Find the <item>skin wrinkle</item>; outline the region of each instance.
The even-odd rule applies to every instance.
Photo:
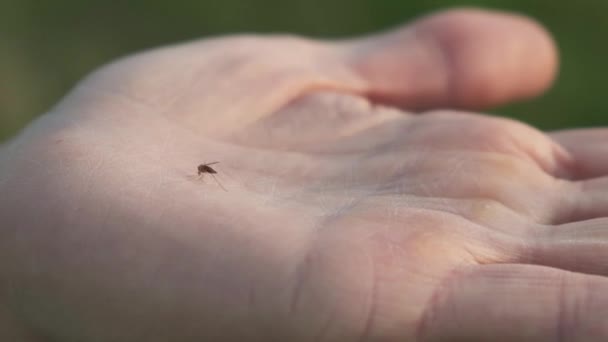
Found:
[[[397,208],[393,208],[392,212],[395,214],[402,210],[411,210],[415,208],[418,210],[428,210],[440,213],[446,213],[454,215],[454,216],[463,218],[476,225],[480,224],[477,220],[468,213],[458,210],[459,206],[447,201],[450,199],[443,197],[434,196],[428,197],[423,197],[415,194],[413,197],[401,198],[403,197],[388,196],[390,203]],[[493,202],[507,209],[512,213],[520,216],[520,214],[512,209],[507,207],[503,204],[492,199],[480,197],[471,197],[467,198],[454,198],[458,200],[462,199],[464,201],[486,201]],[[440,200],[443,204],[438,207],[434,205],[421,208],[418,205],[418,199]],[[511,230],[506,230],[505,233],[516,234]],[[411,202],[419,207],[408,205]],[[445,208],[455,208],[451,211]],[[384,193],[379,198],[386,196]]]
[[[508,205],[502,202],[490,197],[478,196],[465,196],[461,197],[455,196],[451,197],[447,196],[438,196],[434,195],[438,187],[435,185],[418,184],[424,192],[421,194],[416,194],[412,196],[423,198],[433,199],[437,199],[443,202],[443,207],[449,207],[450,203],[447,201],[451,199],[474,200],[481,199],[483,200],[496,201],[507,208],[516,213],[520,213],[520,211],[515,208]],[[390,192],[382,192],[377,194],[385,195],[393,193],[389,191]],[[448,212],[441,209],[437,209],[437,211]],[[542,223],[541,221],[536,223]],[[432,190],[432,188],[436,190]]]
[[[309,235],[309,238],[307,244],[303,249],[303,253],[295,264],[293,275],[294,283],[292,292],[290,296],[291,299],[288,308],[288,317],[296,317],[297,313],[298,305],[301,301],[304,289],[306,285],[315,285],[310,283],[313,264],[313,258],[316,252],[315,246],[317,246],[315,241],[319,241],[320,235],[324,233],[324,230],[318,229],[312,229]],[[321,327],[318,336],[322,337],[328,332],[333,320],[335,319],[335,314],[332,314]],[[327,219],[326,219],[321,223],[316,224],[317,227],[329,227]]]
[[[538,218],[537,219],[538,222],[539,220],[542,221],[542,219]],[[455,171],[454,170],[454,172],[455,172]]]
[[[272,114],[265,117],[266,121],[257,121],[249,124],[233,135],[229,140],[237,144],[242,144],[239,137],[249,130],[257,131],[261,129],[276,130],[277,123],[271,120],[274,115],[279,117],[278,127],[285,129],[283,122],[293,123],[290,116],[298,114],[303,115],[300,111],[311,111],[306,106],[311,104],[335,116],[344,116],[345,111],[349,113],[348,117],[350,124],[339,125],[340,127],[347,126],[341,129],[340,136],[349,137],[387,123],[386,119],[392,121],[408,117],[407,113],[399,111],[403,116],[396,117],[397,109],[384,106],[380,110],[366,99],[346,92],[334,90],[330,91],[322,89],[318,89],[305,93],[278,109]],[[309,144],[296,143],[297,148],[303,152],[315,154],[333,153],[333,151],[315,150],[310,150]],[[273,144],[263,144],[258,147],[269,149]],[[358,107],[363,101],[369,110]],[[335,132],[332,132],[331,142],[335,140]],[[302,120],[298,115],[294,120]],[[266,132],[265,136],[269,136],[270,132]],[[281,149],[278,145],[274,150]],[[327,104],[328,99],[333,101]],[[349,108],[354,105],[356,109]]]
[[[452,164],[452,165],[447,172],[440,177],[438,177],[431,181],[429,186],[432,188],[433,193],[437,193],[437,190],[451,183],[455,180],[457,180],[456,174],[462,173],[463,168],[468,158],[464,156],[457,155],[453,157],[452,156],[448,164]],[[478,182],[478,180],[473,177],[473,182]],[[427,196],[432,194],[428,192],[426,192]]]
[[[363,148],[360,150],[356,150],[349,153],[350,154],[365,152],[370,155],[379,155],[391,151],[404,148],[403,144],[398,144],[395,140],[393,135],[389,135],[384,142],[379,143],[374,146],[370,146]],[[387,123],[381,123],[380,125],[368,128],[366,131],[360,132],[360,135],[362,135],[369,132],[375,128],[381,128],[389,124],[394,124],[394,122]],[[408,126],[416,124],[416,120],[413,118],[405,118],[406,122]],[[407,128],[413,129],[408,127],[402,132],[397,132],[394,134],[400,134],[407,133]],[[423,146],[422,148],[426,148],[428,151],[431,148]],[[356,135],[349,138],[357,139]],[[397,123],[403,123],[404,118]],[[422,153],[418,155],[420,155],[422,159]]]
[[[297,308],[298,304],[301,299],[303,287],[307,284],[307,282],[310,277],[312,259],[311,252],[306,252],[301,262],[296,265],[294,275],[294,287],[291,295],[291,299],[289,307],[288,314],[291,318],[292,317],[296,316]]]
[[[350,148],[347,150],[345,150],[339,145],[340,141],[333,141],[332,143],[336,149],[332,150],[316,149],[305,148],[307,147],[302,148],[303,152],[311,155],[318,156],[325,156],[327,155],[331,156],[336,155],[347,157],[351,155],[359,155],[363,153],[370,153],[376,149],[383,150],[381,149],[386,148],[395,143],[391,141],[383,145],[387,146],[379,146],[382,144],[378,144],[378,146],[362,146],[355,148]],[[361,133],[367,134],[371,130],[377,128],[381,128],[388,123],[383,122],[373,126],[368,127],[364,130],[356,132],[350,136],[345,136],[341,138],[344,139],[357,139],[357,135]]]
[[[498,233],[490,230],[476,222],[451,212],[442,210],[438,211],[434,209],[425,209],[417,208],[416,211],[427,212],[437,212],[448,217],[451,217],[457,220],[462,220],[470,224],[468,227],[469,232],[474,227],[483,237],[487,237],[484,242],[480,243],[480,245],[490,245],[497,249],[499,247],[495,242],[499,242],[505,247],[509,247],[508,251],[502,251],[497,250],[492,260],[481,261],[488,258],[480,252],[474,252],[474,249],[470,246],[466,244],[461,245],[465,250],[478,265],[501,263],[511,263],[519,261],[522,253],[527,248],[518,246],[518,242],[510,246],[506,243],[513,238],[520,238],[519,234],[514,234],[507,231]],[[486,236],[492,235],[492,239]]]
[[[389,143],[382,146],[382,145],[375,148],[374,147],[373,153],[378,154],[376,153],[381,153],[385,152],[394,148],[395,144],[393,143]],[[498,154],[503,154],[510,157],[516,157],[511,154],[512,153],[496,152]],[[464,149],[460,150],[457,149],[453,151],[455,152],[464,151],[468,151],[468,149]],[[528,160],[524,160],[524,161],[529,162]],[[519,158],[521,157],[517,157],[515,158]]]
[[[420,210],[452,215],[458,219],[464,219],[475,226],[483,229],[486,223],[480,222],[466,212],[460,211],[457,206],[447,202],[441,207],[432,207],[424,206],[426,207],[414,206],[400,206],[404,210]],[[472,197],[468,199],[462,199],[469,201],[488,201],[496,204],[510,211],[510,213],[515,214],[521,217],[520,214],[505,206],[501,203],[490,199]],[[502,229],[498,232],[501,234],[506,234],[511,237],[515,238],[520,236],[520,231],[511,229],[508,230]],[[436,197],[425,197],[421,199],[436,199],[447,200],[446,198]],[[410,199],[402,203],[405,205]],[[417,203],[416,198],[413,203]],[[451,210],[444,208],[454,208]],[[395,201],[399,201],[396,198]],[[545,226],[548,228],[551,226]]]
[[[592,216],[584,216],[578,214],[580,204],[579,199],[582,198],[582,189],[577,182],[556,178],[554,188],[557,189],[555,193],[567,193],[571,195],[567,196],[556,196],[556,201],[552,215],[553,219],[545,223],[551,225],[556,226],[568,223],[596,218]]]
[[[317,342],[321,342],[325,340],[327,336],[328,338],[330,329],[336,320],[336,315],[335,311],[332,310],[328,318],[313,339],[313,341]]]
[[[584,269],[569,261],[567,262],[559,260],[567,253],[563,253],[561,248],[568,244],[572,246],[577,241],[570,241],[571,235],[564,236],[564,232],[558,230],[560,227],[548,225],[541,225],[534,230],[530,230],[520,237],[521,241],[514,242],[521,246],[516,249],[517,253],[517,258],[513,258],[511,263],[515,263],[523,265],[538,265],[562,269],[573,272],[579,272],[592,275],[601,275],[605,272],[597,270],[596,265],[591,268]],[[574,261],[580,263],[588,257],[582,257],[579,262],[575,257]],[[581,245],[593,248],[592,244],[583,243]],[[571,228],[576,230],[576,227]]]
[[[470,128],[474,137],[478,137],[475,141],[475,149],[482,143],[484,150],[504,153],[520,157],[528,161],[532,161],[546,172],[554,176],[553,169],[558,161],[569,157],[566,151],[540,131],[526,124],[502,117],[479,117],[470,112],[462,111],[433,110],[425,112],[423,116],[419,116],[412,124],[418,123],[422,128],[436,134],[438,129],[449,133],[452,126]],[[429,126],[430,122],[435,126]]]
[[[349,212],[352,212],[365,200],[361,197],[350,196],[344,201],[340,202],[336,205],[334,205],[331,209],[327,210],[321,215],[321,219],[316,225],[316,227],[329,227],[334,223],[347,216]]]
[[[552,168],[550,171],[556,179],[569,180],[574,180],[576,173],[576,167],[577,163],[574,157],[570,152],[557,142],[551,140],[554,151],[552,154],[554,157]],[[548,139],[552,139],[549,136]]]
[[[299,304],[303,295],[304,287],[309,284],[310,275],[312,271],[314,253],[316,253],[315,247],[317,246],[317,242],[320,238],[320,234],[323,233],[320,229],[311,229],[307,235],[307,240],[305,244],[303,244],[301,255],[296,260],[292,273],[293,284],[287,309],[287,317],[296,317],[297,315],[298,304]]]
[[[326,227],[332,227],[332,225],[338,222],[342,219],[347,217],[348,213],[355,212],[355,209],[361,205],[365,199],[362,197],[358,197],[350,196],[347,201],[341,203],[337,206],[331,211],[322,216],[321,220],[314,226],[319,228]],[[321,229],[315,229],[315,231],[321,231]]]
[[[572,158],[570,154],[558,144],[553,141],[549,138],[545,136],[546,141],[550,146],[549,158],[544,158],[548,154],[544,151],[533,150],[531,154],[527,149],[527,146],[522,139],[513,138],[512,140],[518,150],[527,152],[527,153],[535,162],[535,164],[549,175],[555,178],[560,178],[569,179],[571,165],[572,163]]]
[[[331,89],[339,91],[351,92],[355,90],[346,84],[353,84],[346,82],[338,83],[333,81],[326,77],[321,77],[321,73],[311,73],[309,72],[315,68],[306,68],[302,73],[306,76],[303,78],[298,77],[299,73],[294,73],[288,69],[283,69],[275,71],[278,75],[284,75],[279,78],[293,86],[288,86],[276,87],[276,79],[273,83],[275,88],[284,89],[280,94],[276,94],[275,98],[280,98],[280,104],[279,103],[271,105],[275,108],[280,108],[294,99],[298,98],[303,94],[310,92],[314,89]],[[247,47],[244,51],[238,52],[239,58],[244,62],[236,62],[244,67],[251,68],[251,65],[255,65],[257,64],[242,58],[247,57],[251,57],[252,50],[251,52]],[[352,80],[352,75],[344,75],[345,78]],[[258,75],[260,71],[254,68],[255,73],[253,74]],[[254,59],[254,61],[263,61],[266,63],[264,59]],[[218,80],[220,81],[228,79],[228,77],[224,77]],[[181,112],[183,111],[179,108],[172,108]],[[222,64],[225,59],[225,56],[222,56]],[[233,52],[228,54],[229,56],[236,54]],[[229,110],[224,110],[226,116]],[[234,73],[233,67],[229,72]],[[268,103],[270,104],[276,102],[273,100]],[[288,93],[294,93],[291,95],[287,96]],[[272,112],[275,110],[265,111],[266,112]],[[254,51],[259,51],[259,46],[258,48]]]
[[[556,342],[566,342],[571,340],[568,333],[571,329],[567,315],[567,295],[566,280],[563,276],[558,280],[559,285],[559,289],[557,292],[558,297],[556,301],[558,303],[557,310],[556,329],[555,327],[556,335]]]
[[[443,99],[437,101],[436,106],[437,106],[452,102],[456,99],[456,88],[455,75],[454,71],[457,70],[456,64],[454,62],[453,53],[446,48],[448,45],[444,44],[445,42],[441,41],[440,36],[433,32],[428,32],[425,27],[418,26],[414,26],[413,30],[415,39],[426,42],[434,52],[434,55],[442,62],[435,63],[435,67],[440,64],[441,68],[440,74],[444,75],[443,89],[441,92],[443,95]]]
[[[524,223],[530,226],[536,225],[536,223],[529,222],[527,217],[505,205],[501,202],[491,198],[479,197],[472,197],[468,199],[461,198],[471,202],[479,203],[483,210],[484,209],[489,206],[490,210],[480,214],[471,210],[460,210],[457,205],[452,213],[462,217],[474,223],[494,227],[491,222],[494,221],[494,215],[497,213],[493,211],[494,206],[498,206],[499,210],[505,211],[510,215],[515,215],[520,223]],[[506,230],[500,228],[500,232],[515,234],[514,231],[519,231],[521,230],[510,229]],[[484,215],[481,218],[480,215]],[[527,225],[525,228],[529,228]],[[445,211],[452,212],[447,210]]]
[[[528,162],[542,170],[550,176],[555,177],[555,168],[557,163],[556,144],[534,128],[528,126],[508,119],[494,117],[490,118],[476,119],[477,123],[484,128],[480,137],[483,140],[476,142],[485,144],[485,150],[492,152],[502,153],[519,158],[526,162]],[[542,143],[534,144],[527,143],[525,137],[528,135],[538,136]],[[471,116],[467,113],[464,113],[465,116]]]
[[[304,115],[313,122],[318,122],[318,120],[323,120],[329,124],[338,126],[339,132],[332,130],[331,137],[323,137],[331,142],[344,137],[348,137],[380,125],[385,124],[389,121],[401,119],[408,114],[402,113],[399,117],[395,117],[396,109],[392,111],[387,108],[378,108],[378,106],[372,105],[366,98],[344,94],[325,92],[316,92],[305,96],[301,102],[296,103],[291,107],[287,107],[276,113],[282,116],[283,121],[293,121],[294,112],[298,113],[296,120],[301,120],[300,117]],[[308,113],[310,110],[307,105],[316,108],[320,108],[324,115],[315,114],[313,117]],[[306,151],[309,150],[309,146],[301,146],[300,148]],[[306,126],[311,126],[311,122],[306,122]],[[320,153],[324,153],[321,149]]]
[[[435,327],[437,316],[436,312],[442,309],[445,310],[445,303],[441,302],[446,299],[444,291],[450,291],[450,284],[452,283],[468,270],[472,267],[468,265],[460,267],[461,268],[456,267],[451,270],[435,285],[431,295],[423,309],[419,319],[416,324],[414,341],[418,341],[422,342],[429,341],[427,338],[428,333],[434,331],[440,331],[440,327]]]
[[[562,148],[568,156],[567,159],[568,169],[564,178],[574,181],[578,181],[591,178],[602,176],[602,173],[599,174],[595,171],[587,170],[589,162],[585,160],[588,156],[584,158],[580,157],[581,152],[576,150],[576,143],[559,137],[562,134],[568,134],[567,131],[558,131],[556,132],[550,132],[550,136],[556,144]],[[593,142],[588,142],[585,144],[591,144],[597,146],[602,142],[593,140]],[[601,154],[601,150],[593,154],[596,155]],[[583,156],[586,154],[583,151]],[[583,148],[579,146],[578,148]]]
[[[365,324],[358,340],[360,342],[364,342],[369,341],[371,336],[372,336],[377,313],[378,301],[378,279],[377,268],[372,256],[366,253],[366,260],[368,261],[369,269],[371,269],[371,283],[368,290],[369,295],[367,301],[368,302],[365,316],[366,316]]]
[[[599,218],[605,216],[600,214],[596,215],[588,215],[585,210],[581,201],[589,191],[588,187],[589,183],[586,181],[575,181],[573,182],[565,182],[562,184],[574,195],[566,197],[568,198],[567,205],[563,206],[565,210],[568,210],[567,214],[564,219],[559,221],[557,224],[563,224],[572,223],[572,222]]]
[[[478,184],[478,191],[484,190],[486,187],[481,185],[478,178],[472,177],[474,178],[470,178],[471,181]],[[522,212],[522,208],[518,208],[508,204],[503,200],[499,200],[501,202],[505,205],[518,212]],[[553,221],[550,214],[546,219],[541,219],[537,218],[535,219],[540,223]],[[451,198],[462,198],[461,196],[455,195],[445,195],[442,197]],[[476,194],[476,195],[464,197],[465,198],[477,197],[486,198],[491,198],[488,196],[481,196]],[[431,190],[435,190],[439,189],[438,184],[433,184]],[[526,212],[528,216],[533,217],[534,212]],[[450,174],[454,175],[454,172],[450,172]],[[431,198],[433,196],[431,192]],[[498,197],[493,199],[498,199]],[[464,163],[461,165],[465,165]],[[478,154],[480,153],[475,153]]]
[[[592,282],[586,282],[583,287],[583,291],[585,295],[582,301],[578,301],[579,306],[577,310],[579,314],[575,317],[578,321],[582,321],[584,317],[582,314],[586,308],[590,307],[595,301],[594,294],[597,292],[595,286],[594,288]],[[608,336],[608,319],[604,318],[603,320],[597,323],[599,325],[594,325],[590,327],[594,332],[597,328],[599,332],[597,335],[605,340]],[[573,326],[575,326],[575,323],[573,319]],[[607,309],[603,308],[604,312]]]
[[[476,222],[460,217],[453,213],[447,212],[443,212],[448,216],[456,216],[455,219],[463,220],[471,225],[467,227],[470,232],[474,227],[476,234],[468,237],[471,241],[462,244],[461,247],[465,250],[474,262],[478,265],[497,263],[503,263],[512,259],[516,260],[518,254],[515,250],[519,250],[519,246],[506,243],[513,238],[517,238],[517,234],[510,234],[506,232],[495,232],[490,230]],[[465,236],[460,229],[456,231],[459,237]],[[486,255],[491,252],[492,255]]]
[[[368,302],[369,304],[366,316],[366,323],[363,330],[360,335],[360,341],[366,341],[370,335],[376,313],[377,291],[377,285],[375,265],[372,257],[366,254],[373,275],[369,291],[370,295]],[[291,316],[295,313],[297,305],[302,295],[302,288],[306,282],[306,279],[310,278],[309,274],[311,266],[310,251],[308,251],[303,261],[298,264],[295,278],[296,286],[293,292],[292,299],[289,312]],[[327,227],[331,227],[333,222],[337,222],[341,217],[347,217],[347,210],[342,209],[334,214],[327,217],[317,226]],[[320,336],[324,336],[333,319],[331,319],[321,328]],[[362,198],[354,202],[350,207],[348,211],[353,211],[356,206],[363,200]],[[316,230],[313,234],[317,235],[323,232],[322,230]],[[311,242],[309,246],[315,245]]]
[[[420,187],[421,187],[423,191],[423,195],[421,197],[435,198],[439,198],[443,205],[449,205],[445,196],[436,196],[432,194],[436,191],[436,187],[433,184],[427,185],[421,182]]]
[[[430,152],[430,147],[421,147],[417,152],[411,160],[405,165],[399,166],[397,163],[393,164],[393,169],[388,179],[395,179],[398,186],[398,190],[397,194],[401,195],[408,194],[407,190],[405,189],[406,185],[402,182],[398,182],[402,176],[396,177],[402,173],[403,173],[403,169],[409,165],[413,165],[417,164],[423,160],[425,155]],[[382,193],[382,189],[378,189],[378,193]],[[389,189],[394,188],[391,185]],[[392,185],[392,181],[390,184]]]
[[[311,78],[304,84],[297,78],[290,74],[289,77],[281,81],[273,82],[282,84],[281,88],[286,90],[281,93],[275,94],[275,99],[270,99],[265,107],[272,107],[272,109],[269,108],[263,112],[272,113],[265,115],[258,115],[255,120],[251,120],[244,124],[251,124],[273,113],[279,108],[283,108],[292,102],[297,100],[306,94],[321,91],[329,91],[350,93],[348,89],[344,89],[342,85],[334,83],[323,77]],[[222,141],[230,141],[231,132],[224,132],[221,134],[213,134],[216,138]],[[242,125],[244,123],[240,122],[238,123]]]

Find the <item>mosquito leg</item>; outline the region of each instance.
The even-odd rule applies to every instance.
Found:
[[[227,192],[227,190],[215,176],[216,175],[210,174],[218,185],[225,191]]]

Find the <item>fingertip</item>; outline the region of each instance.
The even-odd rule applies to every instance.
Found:
[[[557,49],[548,31],[531,18],[511,13],[466,8],[446,11],[421,18],[405,28],[384,34],[368,37],[350,44],[350,58],[352,67],[367,83],[367,94],[380,101],[407,107],[424,109],[443,106],[477,109],[535,96],[543,92],[553,83],[558,65]]]
[[[422,30],[427,29],[438,41],[451,65],[452,76],[450,94],[450,100],[455,106],[471,108],[483,108],[515,100],[533,97],[545,92],[553,82],[557,71],[558,59],[557,47],[547,30],[532,18],[514,13],[489,11],[478,9],[462,9],[450,11],[430,18],[425,22],[420,23]]]

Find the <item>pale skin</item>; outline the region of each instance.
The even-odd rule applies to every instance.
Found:
[[[547,33],[532,21],[515,15],[460,9],[425,18],[392,32],[353,40],[325,42],[285,36],[240,36],[194,42],[151,51],[118,61],[94,73],[49,112],[0,149],[0,340],[28,342],[119,341],[608,341],[608,205],[608,131],[601,129],[543,133],[522,123],[466,112],[539,95],[552,83],[557,66],[556,49]],[[211,161],[226,192],[208,177],[199,180],[196,166]]]

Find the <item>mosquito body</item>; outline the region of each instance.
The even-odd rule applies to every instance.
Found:
[[[205,174],[206,173],[213,174],[217,174],[217,171],[213,169],[210,165],[214,165],[220,163],[218,162],[214,162],[210,163],[200,164],[198,167],[198,175],[201,176]]]
[[[213,162],[209,163],[205,163],[201,164],[197,167],[198,173],[199,178],[203,178],[205,174],[207,174],[211,175],[217,184],[225,191],[227,191],[226,189],[219,181],[215,176],[218,172],[213,168],[210,166],[213,165],[220,163],[218,162]]]

